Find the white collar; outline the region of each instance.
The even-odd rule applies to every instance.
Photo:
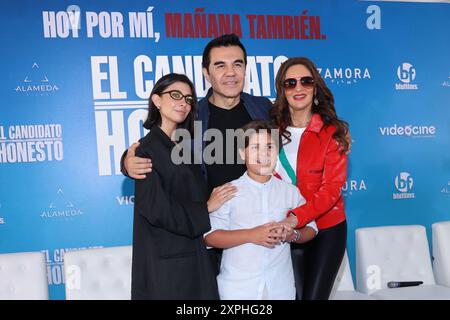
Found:
[[[258,188],[265,188],[269,186],[272,182],[274,178],[272,174],[267,182],[261,183],[254,180],[250,177],[249,176],[247,170],[244,174],[244,177],[249,183]]]

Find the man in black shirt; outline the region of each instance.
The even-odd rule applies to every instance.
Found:
[[[226,189],[219,187],[224,184],[240,177],[245,171],[245,165],[236,163],[238,155],[236,144],[231,141],[226,141],[226,129],[239,129],[250,121],[260,119],[269,120],[269,110],[272,105],[269,99],[262,97],[256,97],[243,92],[245,81],[245,72],[247,61],[246,49],[235,34],[221,36],[210,41],[204,49],[202,65],[204,75],[211,85],[206,97],[199,101],[198,120],[202,121],[202,130],[203,136],[207,129],[216,129],[220,131],[224,140],[224,150],[222,163],[202,163],[203,172],[207,180],[210,191],[218,196],[222,196]],[[145,174],[151,172],[151,160],[135,157],[135,149],[139,145],[135,142],[124,154],[122,158],[122,172],[129,177],[136,179],[145,179]],[[228,143],[233,143],[233,158],[226,154],[226,147]],[[226,158],[236,159],[232,163],[227,163]],[[209,144],[202,139],[203,143],[202,150]]]
[[[230,109],[221,108],[209,102],[209,112],[210,112],[208,129],[218,129],[223,139],[222,161],[219,163],[206,164],[207,180],[210,192],[215,188],[240,177],[246,170],[244,163],[238,163],[237,157],[237,139],[232,135],[227,134],[227,131],[239,129],[252,120],[252,119],[246,110],[241,100],[237,105]],[[232,154],[228,154],[227,150],[231,145]],[[213,138],[212,141],[206,143],[206,146],[210,145],[214,142]],[[214,152],[211,156],[215,156]]]

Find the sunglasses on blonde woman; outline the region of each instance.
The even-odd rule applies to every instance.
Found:
[[[184,98],[187,104],[191,105],[191,106],[195,104],[195,100],[193,96],[189,94],[187,95],[183,95],[180,91],[176,90],[172,90],[170,91],[163,92],[159,95],[168,94],[169,94],[172,99],[176,100],[180,100],[183,98]]]
[[[296,87],[297,85],[298,80],[305,89],[312,89],[314,86],[315,82],[313,77],[309,76],[305,76],[300,78],[299,79],[299,80],[292,78],[285,79],[283,82],[283,87],[286,89],[292,89]]]

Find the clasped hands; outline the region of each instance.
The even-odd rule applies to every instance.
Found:
[[[278,245],[287,241],[291,241],[295,237],[294,232],[294,228],[297,224],[297,219],[294,215],[278,222],[270,222],[256,227],[251,230],[253,239],[252,243],[263,246],[269,248],[273,248]]]

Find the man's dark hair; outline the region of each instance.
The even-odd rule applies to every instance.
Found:
[[[210,62],[210,52],[213,48],[222,47],[237,46],[241,48],[244,54],[244,61],[247,66],[247,54],[245,48],[241,42],[236,34],[225,34],[210,41],[206,46],[203,52],[202,67],[208,70]]]

